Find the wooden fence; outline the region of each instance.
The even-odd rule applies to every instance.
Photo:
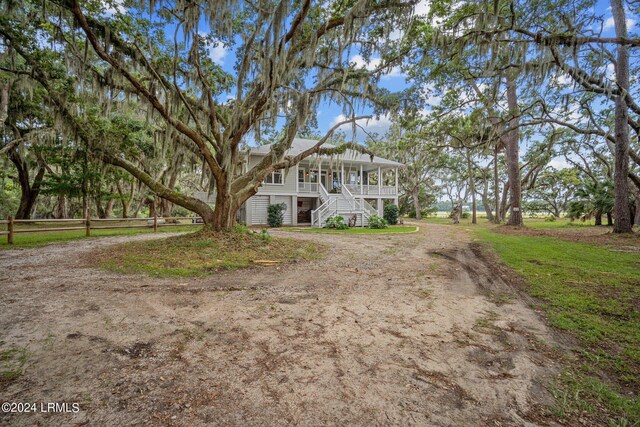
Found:
[[[105,219],[97,218],[91,218],[88,214],[85,218],[73,219],[15,219],[10,215],[7,220],[0,220],[0,226],[7,225],[7,231],[0,230],[0,235],[7,235],[8,243],[13,244],[15,234],[24,233],[46,232],[59,231],[84,230],[87,237],[91,236],[91,230],[112,229],[151,228],[156,233],[159,227],[199,225],[203,225],[202,218],[198,217],[157,217],[157,216],[146,218],[109,218]],[[43,228],[15,228],[19,224],[36,224],[34,223],[71,224],[70,226]],[[179,221],[190,220],[192,222],[182,223]],[[129,223],[124,225],[115,223],[120,223],[124,222]],[[136,224],[136,222],[144,222],[144,224]]]

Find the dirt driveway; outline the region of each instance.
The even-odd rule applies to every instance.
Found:
[[[314,425],[414,425],[437,426],[538,425],[545,422],[541,406],[551,401],[548,385],[558,369],[540,348],[553,341],[542,321],[470,249],[470,236],[461,228],[422,224],[419,234],[343,236],[281,232],[273,233],[330,243],[333,249],[325,260],[276,268],[264,267],[222,273],[202,280],[172,280],[116,274],[87,267],[85,257],[95,248],[123,241],[132,237],[92,239],[35,249],[0,252],[0,350],[27,347],[24,375],[0,386],[0,401],[80,403],[79,413],[0,414],[0,424],[23,425]],[[145,234],[134,239],[154,238]]]

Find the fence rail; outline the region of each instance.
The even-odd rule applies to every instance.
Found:
[[[7,235],[8,244],[14,244],[14,234],[42,232],[85,230],[85,235],[89,237],[92,230],[142,228],[152,228],[155,233],[159,227],[203,225],[202,217],[159,217],[155,216],[146,218],[91,218],[88,214],[85,218],[71,219],[15,219],[10,215],[7,220],[0,220],[0,225],[7,225],[7,231],[0,230],[0,235]],[[33,224],[36,223],[79,223],[83,225],[79,226],[52,227],[46,228],[15,228],[19,224]],[[125,225],[117,224],[107,225],[110,223],[132,222]],[[144,221],[144,224],[135,224],[134,221]],[[106,225],[95,225],[92,223],[100,223]],[[191,222],[183,223],[184,220],[191,220]]]

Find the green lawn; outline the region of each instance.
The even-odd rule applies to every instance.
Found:
[[[319,228],[297,228],[283,229],[289,231],[303,232],[337,234],[374,234],[397,233],[409,233],[417,231],[419,227],[411,226],[390,226],[384,229],[372,229],[360,227],[354,227],[342,230]]]
[[[14,234],[14,244],[9,246],[6,235],[0,235],[0,250],[5,249],[24,248],[42,246],[48,244],[87,238],[85,236],[85,230],[70,230],[68,231],[32,232],[23,234],[19,233]],[[99,237],[129,235],[149,233],[153,232],[153,228],[132,228],[130,229],[113,229],[91,230],[91,237]],[[158,232],[183,232],[188,231],[192,232],[202,228],[198,226],[183,226],[178,225],[158,227]],[[46,228],[42,223],[33,227],[30,223],[29,228]],[[48,227],[60,227],[60,225],[52,224],[47,224]]]
[[[571,221],[565,218],[561,218],[554,221],[546,221],[542,219],[536,219],[524,219],[525,226],[538,229],[557,229],[570,228],[593,227],[594,225],[594,220],[586,221]]]
[[[617,425],[631,425],[640,419],[640,399],[637,394],[640,389],[640,255],[637,251],[623,252],[600,246],[562,240],[551,237],[502,234],[485,227],[478,227],[475,235],[482,241],[492,246],[504,262],[527,281],[529,293],[542,301],[542,306],[552,326],[572,334],[579,340],[579,360],[569,364],[573,367],[564,374],[557,393],[562,411],[600,411],[603,404]]]

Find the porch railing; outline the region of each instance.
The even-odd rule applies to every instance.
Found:
[[[397,195],[397,191],[395,186],[381,186],[380,188],[376,185],[370,185],[350,184],[344,184],[347,189],[352,193],[358,195]]]
[[[305,193],[318,193],[319,189],[319,184],[317,183],[305,182],[298,182],[298,192]]]

